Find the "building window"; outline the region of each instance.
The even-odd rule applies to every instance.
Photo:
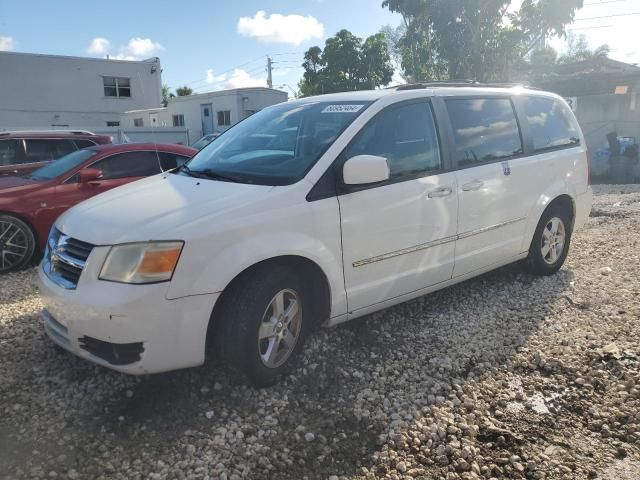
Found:
[[[133,119],[134,127],[143,127],[143,118],[135,118]]]
[[[120,126],[120,122],[118,121],[107,121],[106,123],[107,127],[118,127]]]
[[[109,97],[130,98],[131,94],[130,79],[122,77],[103,77],[104,92],[105,96]]]
[[[218,125],[221,126],[231,126],[230,111],[218,111],[217,113],[218,121]]]
[[[184,125],[184,115],[182,114],[178,114],[180,115],[173,115],[173,126],[176,127],[183,127]]]

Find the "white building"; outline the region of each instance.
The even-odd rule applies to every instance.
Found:
[[[288,101],[288,94],[282,91],[263,87],[255,87],[220,91],[170,98],[167,108],[157,108],[133,110],[125,113],[121,116],[121,127],[130,131],[132,127],[186,127],[188,132],[190,144],[194,142],[204,135],[217,131],[221,132],[243,119],[268,106]]]
[[[0,97],[0,129],[22,127],[41,128],[63,127],[76,128],[99,127],[118,127],[122,112],[160,106],[162,101],[161,90],[162,86],[160,62],[158,58],[141,61],[131,61],[8,52],[0,52],[0,83],[2,90]]]

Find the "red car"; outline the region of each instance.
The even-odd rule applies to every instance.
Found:
[[[72,152],[25,176],[0,177],[0,274],[28,266],[35,257],[43,251],[49,231],[58,216],[71,207],[84,200],[118,186],[180,166],[198,151],[192,148],[178,145],[150,144],[125,144],[96,146]]]
[[[97,135],[84,130],[72,131],[57,131],[21,131],[0,132],[0,175],[22,175],[41,167],[54,160],[74,151],[91,146],[112,143],[111,136]]]

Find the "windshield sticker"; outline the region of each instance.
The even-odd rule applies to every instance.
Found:
[[[324,108],[321,113],[355,113],[361,110],[365,105],[354,105],[348,104],[350,105],[330,105]]]

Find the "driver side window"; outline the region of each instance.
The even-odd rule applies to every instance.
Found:
[[[367,124],[346,152],[345,159],[364,154],[386,157],[390,170],[390,179],[398,179],[404,177],[414,177],[424,173],[434,172],[442,169],[442,163],[432,108],[430,102],[419,102],[394,106],[383,111]]]

